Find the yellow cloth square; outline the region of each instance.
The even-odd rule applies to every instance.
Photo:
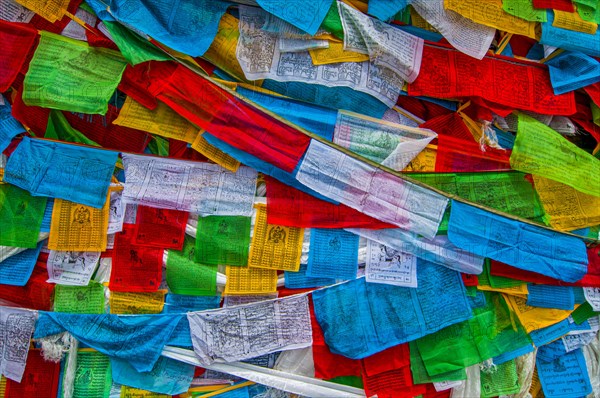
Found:
[[[226,271],[227,280],[223,295],[247,295],[273,293],[277,291],[277,271],[275,270],[234,266],[227,266]]]
[[[263,268],[279,270],[294,271],[298,271],[300,266],[304,229],[303,228],[289,227],[271,224],[267,224],[267,209],[266,205],[260,204],[255,206],[257,210],[248,263],[249,267]]]

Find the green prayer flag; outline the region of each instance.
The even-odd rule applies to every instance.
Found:
[[[169,288],[172,293],[176,294],[196,296],[212,296],[216,295],[216,278],[217,266],[211,265],[201,264],[194,262],[195,245],[193,239],[186,236],[183,249],[182,251],[168,250],[166,269],[166,280]]]
[[[333,1],[330,8],[323,21],[320,28],[330,33],[339,39],[343,39],[344,35],[342,23],[339,14],[337,5],[337,1]]]
[[[92,350],[84,349],[77,352],[77,364],[75,376],[73,384],[73,398],[109,398],[112,382],[111,370],[109,357],[99,352]],[[63,397],[61,389],[60,397]]]
[[[543,217],[543,209],[531,182],[527,180],[525,173],[510,172],[463,173],[454,174],[446,173],[411,174],[411,177],[451,194],[457,195],[462,198],[523,218],[539,220]]]
[[[588,195],[600,196],[600,178],[596,178],[600,175],[600,160],[575,145],[546,125],[523,113],[519,113],[518,120],[518,131],[510,160],[510,164],[514,169],[548,178],[570,186]]]
[[[43,137],[63,141],[85,144],[86,145],[100,147],[96,142],[88,138],[82,133],[71,126],[61,111],[51,110],[49,117],[45,135]]]
[[[56,285],[54,292],[54,312],[76,313],[87,314],[100,314],[105,312],[105,301],[104,288],[101,284],[94,282],[90,282],[89,286],[78,286]]]
[[[582,19],[586,21],[595,23],[600,24],[600,6],[596,7],[593,7],[588,4],[583,4],[580,2],[577,6],[577,11],[579,15]]]
[[[519,322],[511,316],[509,308],[501,295],[490,292],[483,292],[486,298],[486,306],[473,308],[473,318],[447,327],[439,331],[416,340],[417,346],[427,372],[431,376],[465,368],[472,365],[477,364],[506,352],[512,351],[531,343],[527,333]]]
[[[593,120],[596,125],[600,126],[600,108],[599,106],[592,102],[590,102],[590,107],[592,111]]]
[[[168,139],[155,135],[153,135],[151,140],[147,146],[148,150],[153,154],[162,157],[169,157],[169,143]]]
[[[168,55],[162,52],[145,40],[117,22],[104,21],[103,23],[109,32],[111,37],[122,53],[124,58],[133,65],[152,60],[161,61],[167,61],[172,59]]]
[[[196,250],[195,261],[205,264],[216,265],[247,266],[248,262],[248,257],[250,238],[251,218],[242,216],[208,216],[199,218],[196,239]]]
[[[590,318],[595,316],[600,315],[600,312],[595,312],[592,306],[587,302],[585,302],[572,312],[571,315],[572,318],[576,324],[581,324]]]
[[[41,31],[39,44],[35,52],[24,81],[22,97],[25,105],[92,114],[105,114],[108,109],[108,102],[119,83],[123,72],[126,66],[126,62],[118,52],[100,47],[91,47],[87,43],[47,32]]]
[[[8,246],[26,248],[36,248],[47,199],[47,197],[33,196],[28,192],[20,188],[10,184],[0,184],[0,246]]]
[[[491,369],[480,372],[481,398],[489,398],[499,396],[505,396],[515,394],[520,391],[520,387],[515,360],[511,360],[495,366]]]
[[[332,379],[330,379],[327,381],[343,385],[359,388],[361,389],[364,388],[363,382],[361,377],[355,376],[339,376]]]
[[[431,376],[428,374],[422,359],[417,345],[415,341],[409,342],[410,352],[410,365],[414,384],[423,384],[437,382],[466,380],[467,377],[465,369],[459,369],[437,375]]]
[[[538,9],[534,8],[531,0],[503,0],[502,2],[503,10],[510,14],[523,19],[534,22],[547,22],[547,14],[545,9]]]

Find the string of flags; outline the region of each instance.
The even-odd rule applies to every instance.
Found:
[[[158,0],[0,0],[0,397],[221,397],[225,398],[310,397],[600,397],[600,0]]]

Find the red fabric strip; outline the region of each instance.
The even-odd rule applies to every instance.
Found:
[[[462,274],[461,272],[461,276],[463,281],[464,286],[478,286],[478,277],[477,275],[469,274]]]
[[[570,12],[572,13],[576,11],[574,6],[571,0],[533,0],[533,7],[543,9],[551,9],[563,11]]]
[[[0,51],[0,92],[6,92],[17,76],[28,56],[30,49],[35,45],[38,35],[36,30],[26,24],[14,23],[0,20],[0,43],[2,43],[2,51]]]
[[[12,114],[14,118],[33,131],[35,134],[43,137],[45,134],[48,122],[50,111],[50,109],[39,107],[25,105],[22,100],[21,93],[17,91],[12,106]]]
[[[40,350],[33,349],[29,351],[25,369],[21,384],[7,378],[4,398],[22,398],[26,397],[47,398],[55,398],[57,395],[60,377],[60,362],[45,361]]]
[[[161,282],[163,255],[163,250],[154,248],[143,247],[132,243],[135,232],[135,226],[125,224],[122,232],[116,234],[113,254],[113,258],[111,276],[109,286],[110,290],[125,292],[153,292],[157,291]]]
[[[469,140],[461,139],[446,135],[440,134],[437,139],[438,143],[435,170],[437,172],[477,172],[488,171],[509,170],[511,169],[509,160],[511,151],[507,150],[501,150],[488,147],[483,153],[479,145],[473,139]]]
[[[136,245],[153,247],[167,249],[182,250],[183,248],[186,224],[188,219],[189,213],[176,210],[154,208],[139,205],[137,214],[133,242]]]
[[[455,112],[436,117],[427,121],[419,126],[420,128],[424,128],[432,130],[441,135],[453,136],[454,137],[466,140],[474,141],[473,136],[458,113]]]
[[[480,97],[489,102],[508,108],[534,111],[538,113],[557,115],[572,115],[575,111],[575,102],[573,92],[554,96],[547,67],[525,64],[503,57],[486,57],[481,61],[452,49],[426,45],[423,52],[423,59],[419,75],[415,82],[409,85],[408,92],[410,96],[427,96],[439,98],[463,98]]]
[[[243,102],[219,87],[182,66],[179,66],[171,76],[166,85],[158,88],[158,99],[164,102],[182,116],[198,126],[231,145],[289,172],[293,171],[310,143],[309,137]]]
[[[64,111],[63,113],[71,126],[81,132],[88,138],[94,141],[104,148],[127,152],[142,153],[146,147],[151,138],[149,134],[143,131],[116,125],[112,123],[118,116],[119,110],[112,105],[109,105],[106,115],[100,115],[78,114]]]
[[[410,366],[410,353],[408,344],[400,344],[370,356],[363,359],[363,374],[367,376],[371,376],[386,372],[397,370]]]
[[[144,106],[149,109],[155,109],[157,105],[157,101],[154,94],[151,90],[151,86],[162,86],[164,82],[175,70],[177,66],[174,62],[167,62],[149,61],[134,66],[128,65],[124,72],[120,83],[118,89],[126,94]]]
[[[379,398],[411,398],[426,393],[426,385],[413,385],[412,376],[409,365],[402,368],[388,371],[373,375],[366,375],[366,372],[363,373],[363,382],[366,396],[370,397],[375,395]]]
[[[368,228],[372,229],[391,228],[396,228],[396,226],[382,222],[359,212],[343,204],[337,205],[321,200],[294,188],[286,185],[273,178],[265,176],[265,181],[267,185],[267,219],[268,223],[280,225],[307,228]]]
[[[0,298],[9,301],[25,308],[49,311],[52,304],[51,298],[53,294],[54,284],[45,283],[49,276],[45,268],[38,266],[38,262],[35,267],[29,280],[26,285],[21,287],[17,286],[4,285],[0,285]]]

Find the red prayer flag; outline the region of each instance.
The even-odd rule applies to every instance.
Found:
[[[473,140],[468,140],[457,138],[451,136],[440,134],[437,139],[438,143],[435,170],[437,172],[474,172],[491,171],[510,170],[510,150],[503,150],[487,147],[484,153],[477,142]]]
[[[390,371],[401,369],[410,365],[410,353],[408,344],[406,343],[392,347],[363,359],[363,366],[364,374],[370,376]]]
[[[440,116],[453,112],[452,111],[442,106],[429,101],[413,97],[402,95],[400,95],[397,102],[397,105],[414,115],[424,120],[428,120]]]
[[[174,62],[168,62],[148,61],[134,66],[128,65],[124,72],[120,83],[118,89],[126,94],[147,108],[152,110],[156,108],[157,102],[155,96],[150,87],[159,86],[176,70],[177,66]]]
[[[533,7],[541,9],[551,9],[569,12],[573,14],[576,10],[571,0],[533,0]]]
[[[6,92],[17,76],[25,62],[31,49],[36,42],[38,35],[37,31],[27,24],[15,23],[0,20],[0,43],[2,43],[2,51],[0,51],[0,92]]]
[[[588,94],[591,99],[596,105],[600,107],[600,82],[584,87],[583,90]]]
[[[157,88],[158,93],[157,98],[165,103],[182,116],[214,136],[239,149],[253,155],[286,171],[292,172],[305,152],[310,142],[309,137],[248,104],[188,69],[180,65],[170,77],[165,85]]]
[[[362,378],[366,396],[370,397],[375,395],[379,398],[411,398],[426,393],[426,385],[414,385],[412,379],[412,375],[409,364],[403,368],[391,370],[373,375],[367,375],[365,371]]]
[[[25,369],[21,384],[7,378],[6,382],[5,398],[21,398],[25,397],[46,398],[56,398],[60,379],[60,362],[45,361],[40,350],[33,349],[29,351]]]
[[[155,248],[143,247],[132,243],[134,238],[135,230],[135,226],[125,224],[122,232],[116,234],[113,253],[112,268],[109,286],[110,290],[125,292],[154,292],[158,290],[162,279],[162,270],[163,254],[164,250]]]
[[[21,92],[17,92],[14,98],[11,110],[13,117],[36,134],[43,137],[45,134],[51,109],[26,105],[22,100]]]
[[[54,288],[53,284],[46,283],[48,276],[47,270],[43,267],[39,266],[39,261],[35,266],[30,278],[25,286],[0,285],[0,299],[6,300],[24,308],[47,311],[51,308],[53,301],[51,300]]]
[[[418,78],[407,87],[410,96],[427,96],[439,98],[463,98],[480,97],[488,102],[512,109],[528,110],[538,113],[556,115],[570,115],[576,112],[573,92],[555,95],[550,81],[548,69],[545,65],[532,63],[502,56],[486,56],[481,61],[450,48],[429,44],[424,47],[422,64]]]
[[[441,135],[453,136],[454,137],[466,140],[474,141],[473,136],[461,117],[457,112],[451,113],[436,117],[427,121],[419,126],[420,128],[424,128],[432,130]]]
[[[119,110],[112,105],[108,105],[108,112],[104,115],[97,115],[73,113],[64,111],[63,114],[71,126],[81,132],[88,138],[94,141],[104,148],[127,152],[142,153],[146,147],[151,138],[150,134],[143,131],[113,124],[113,122],[118,116]]]
[[[478,286],[478,277],[477,275],[469,274],[465,274],[461,273],[461,275],[463,282],[464,286]]]
[[[368,228],[373,229],[398,228],[394,225],[385,223],[361,213],[356,210],[342,204],[337,205],[321,200],[292,187],[286,185],[273,178],[265,176],[265,181],[267,185],[267,222],[272,224],[305,228]]]
[[[182,250],[183,248],[185,231],[189,213],[182,211],[176,210],[155,208],[139,205],[136,218],[135,231],[132,242],[136,245],[153,247],[167,249]]]

